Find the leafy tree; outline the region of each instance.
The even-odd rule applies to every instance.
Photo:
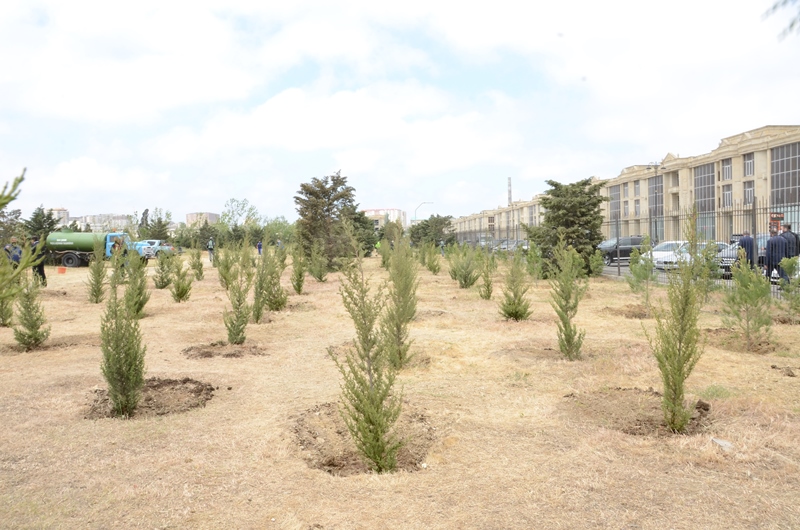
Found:
[[[511,319],[515,321],[527,320],[531,313],[530,306],[530,301],[526,299],[526,294],[530,287],[529,280],[525,265],[525,257],[519,252],[515,252],[512,258],[510,267],[505,279],[505,286],[503,290],[503,300],[500,304],[499,308],[502,316],[507,319]]]
[[[409,236],[413,245],[418,246],[423,243],[427,243],[431,242],[438,245],[441,241],[446,245],[453,245],[456,241],[455,233],[452,223],[452,216],[447,216],[431,215],[429,219],[421,221],[411,227],[409,232]]]
[[[274,218],[266,218],[263,228],[263,237],[262,241],[264,245],[276,245],[279,240],[285,245],[294,243],[295,237],[295,223],[289,223],[282,215]]]
[[[221,223],[230,227],[235,225],[260,224],[260,218],[258,210],[254,205],[250,204],[247,198],[240,200],[232,198],[225,202],[223,211],[220,217]]]
[[[661,373],[663,386],[662,409],[667,426],[676,432],[683,432],[691,416],[691,411],[684,406],[685,382],[703,353],[698,323],[701,306],[701,295],[695,285],[695,260],[679,260],[677,270],[668,276],[667,297],[669,307],[655,310],[656,326],[655,335],[646,334]],[[690,249],[697,249],[697,217],[696,212],[691,217],[684,233]]]
[[[302,183],[298,194],[294,197],[299,218],[296,224],[297,235],[306,255],[310,256],[312,248],[317,241],[321,242],[323,253],[328,261],[328,266],[332,265],[336,257],[343,256],[346,244],[342,236],[341,224],[355,209],[354,188],[347,184],[347,177],[339,173],[321,178],[312,178],[311,183]]]
[[[385,348],[390,361],[396,369],[401,369],[410,361],[409,350],[411,344],[408,339],[409,333],[408,327],[416,314],[417,298],[417,289],[419,284],[417,268],[409,242],[406,238],[401,238],[395,242],[389,269],[390,284],[387,306],[381,321],[380,329]]]
[[[600,182],[593,183],[591,179],[586,179],[570,184],[564,184],[551,180],[546,181],[550,187],[541,199],[541,207],[545,209],[542,224],[538,226],[525,226],[529,240],[539,246],[544,257],[552,256],[555,248],[559,243],[562,238],[566,246],[572,247],[584,261],[584,268],[588,271],[589,264],[596,247],[603,239],[601,229],[603,218],[600,206],[607,198],[601,196],[600,191],[605,184]]]
[[[118,298],[117,287],[113,285],[101,323],[101,350],[103,354],[102,373],[108,384],[108,390],[114,414],[125,417],[132,415],[138,405],[141,389],[144,383],[144,360],[146,348],[142,343],[142,337],[137,318],[131,314],[128,304]]]
[[[33,211],[30,218],[22,223],[25,230],[28,235],[39,235],[43,242],[51,232],[55,231],[58,226],[59,222],[54,216],[52,211],[45,212],[42,204]]]
[[[769,338],[772,322],[771,309],[772,301],[770,281],[759,270],[752,268],[746,259],[744,249],[739,249],[739,258],[731,270],[733,286],[724,293],[722,312],[725,325],[738,330],[744,339],[748,349],[752,349],[761,340]]]
[[[393,393],[396,371],[380,338],[377,326],[383,304],[383,296],[380,290],[373,296],[370,292],[370,283],[363,270],[363,256],[356,241],[352,229],[344,229],[350,240],[350,250],[357,257],[343,268],[343,276],[340,292],[345,307],[355,324],[356,332],[353,348],[347,352],[344,361],[340,361],[331,347],[327,351],[342,375],[342,404],[340,410],[344,421],[358,449],[374,471],[380,473],[392,471],[396,467],[397,453],[402,445],[393,428],[401,412],[402,401],[401,396]]]
[[[557,331],[560,351],[570,361],[579,359],[585,332],[579,331],[573,321],[577,313],[579,303],[588,289],[588,284],[585,280],[582,259],[575,249],[568,246],[562,238],[553,249],[553,256],[554,260],[549,280],[552,289],[551,296],[551,305],[558,316]]]
[[[18,326],[14,327],[14,337],[17,343],[27,351],[33,350],[42,344],[49,337],[51,328],[45,325],[46,321],[43,308],[39,298],[39,284],[34,280],[25,279],[23,283],[23,287],[17,298],[17,316]]]

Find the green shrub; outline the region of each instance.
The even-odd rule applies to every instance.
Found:
[[[475,284],[481,274],[480,266],[481,260],[478,251],[468,245],[455,246],[447,255],[450,271],[450,277],[458,282],[460,288],[468,288]]]
[[[24,280],[22,289],[17,296],[17,318],[18,326],[13,328],[15,341],[27,351],[35,349],[41,345],[50,335],[50,326],[45,326],[46,321],[43,308],[39,300],[39,283],[34,280]]]
[[[429,242],[422,247],[426,249],[424,253],[425,259],[424,265],[432,274],[436,275],[440,272],[441,268],[439,253],[434,242]]]
[[[292,268],[291,283],[296,294],[302,294],[303,290],[306,270],[306,263],[300,245],[294,245],[292,253]]]
[[[800,280],[797,279],[797,272],[800,265],[798,256],[791,258],[784,258],[779,265],[787,276],[793,279],[790,283],[783,279],[781,281],[781,306],[785,313],[789,321],[793,324],[797,324],[800,319]]]
[[[189,299],[191,292],[193,279],[189,275],[189,267],[184,268],[182,263],[178,258],[175,262],[174,275],[171,284],[170,290],[173,300],[178,303],[186,301]]]
[[[585,332],[579,331],[573,321],[577,313],[579,303],[589,287],[584,278],[583,261],[578,253],[561,239],[553,250],[553,261],[549,281],[552,290],[551,295],[551,305],[559,318],[557,323],[559,348],[563,355],[569,360],[579,359]]]
[[[483,256],[481,268],[481,274],[482,284],[478,287],[479,296],[485,300],[490,300],[493,293],[493,275],[498,266],[494,254],[487,253]]]
[[[101,321],[101,349],[103,356],[101,368],[104,377],[108,384],[108,391],[114,414],[126,417],[132,415],[138,405],[141,389],[144,383],[144,359],[146,351],[137,319],[130,311],[126,303],[118,298],[115,286],[108,300],[105,313]]]
[[[396,372],[381,341],[376,327],[383,304],[383,297],[380,289],[374,296],[370,294],[369,279],[365,277],[362,265],[363,257],[359,250],[356,259],[342,269],[343,277],[340,292],[344,305],[356,326],[356,340],[343,361],[338,359],[334,350],[329,348],[328,353],[342,375],[342,403],[340,411],[357,448],[373,470],[379,473],[392,471],[396,466],[397,454],[402,444],[393,427],[401,413],[402,396],[393,392]],[[352,227],[347,227],[352,247],[358,251],[358,244],[352,234]]]
[[[325,282],[328,271],[328,262],[323,250],[322,245],[319,241],[315,241],[311,250],[310,261],[308,265],[309,272],[314,279],[319,282]]]
[[[641,250],[637,249],[633,249],[631,253],[629,268],[630,273],[626,278],[627,283],[633,292],[642,294],[644,298],[644,304],[649,317],[650,307],[650,295],[653,285],[656,280],[655,267],[654,261],[652,257],[651,247],[649,237],[645,237],[642,243]]]
[[[155,270],[155,274],[153,278],[155,288],[160,290],[167,288],[172,283],[175,265],[174,262],[173,257],[164,252],[160,252],[157,261],[157,265]]]
[[[600,276],[603,272],[605,265],[603,255],[599,249],[589,256],[589,268],[591,276],[596,277]]]
[[[515,252],[511,260],[511,265],[505,279],[505,285],[503,291],[503,300],[500,304],[499,309],[504,318],[516,321],[527,320],[531,313],[530,306],[530,301],[526,299],[526,294],[530,287],[528,276],[525,265],[524,256],[519,252]]]
[[[388,357],[395,369],[402,369],[410,359],[409,351],[411,343],[408,339],[409,332],[408,328],[416,313],[417,297],[416,293],[419,283],[415,261],[407,238],[398,238],[390,262],[389,275],[391,283],[389,289],[388,303],[381,322],[381,335]]]
[[[146,262],[142,259],[134,252],[132,256],[127,262],[126,266],[128,278],[127,287],[125,291],[124,300],[133,318],[139,319],[144,316],[144,308],[150,298],[150,293],[147,287],[147,275]]]
[[[739,249],[739,258],[731,269],[732,279],[732,285],[725,293],[723,297],[723,323],[727,326],[738,330],[745,342],[747,349],[751,349],[761,341],[769,338],[772,321],[771,309],[772,301],[770,281],[757,269],[752,268],[746,259],[744,249]]]
[[[89,266],[89,275],[86,283],[89,301],[96,304],[102,302],[105,297],[105,290],[107,282],[107,276],[105,260],[105,242],[99,238],[95,238],[92,256]]]
[[[204,270],[201,250],[199,248],[195,248],[190,251],[190,267],[194,272],[195,279],[198,281],[202,281],[204,277]]]
[[[248,293],[252,285],[254,272],[247,261],[241,258],[245,254],[239,251],[239,258],[233,264],[228,274],[228,287],[227,291],[232,311],[225,310],[223,318],[228,334],[228,341],[232,344],[243,344],[246,338],[246,327],[251,315],[251,307],[247,302]]]
[[[532,241],[529,244],[529,248],[526,255],[527,272],[536,283],[542,278],[543,270],[543,259],[540,247]]]

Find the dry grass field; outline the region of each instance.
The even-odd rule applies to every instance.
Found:
[[[300,529],[561,528],[800,528],[800,378],[787,375],[800,372],[800,326],[776,325],[768,353],[745,353],[721,326],[717,295],[701,314],[701,326],[708,331],[706,351],[688,382],[688,400],[710,403],[708,414],[699,414],[688,435],[672,435],[659,425],[659,375],[643,330],[654,323],[625,317],[638,300],[622,282],[594,278],[577,320],[587,333],[582,361],[563,361],[557,349],[555,318],[544,282],[529,291],[535,313],[528,322],[505,322],[497,312],[500,276],[493,301],[480,300],[475,288],[461,291],[443,270],[437,277],[422,269],[417,320],[411,325],[415,363],[399,375],[405,406],[403,431],[411,437],[403,471],[386,475],[358,472],[358,462],[341,465],[349,453],[335,409],[341,379],[325,349],[342,349],[355,333],[338,294],[339,274],[331,274],[325,284],[307,278],[305,295],[290,294],[288,310],[270,315],[270,322],[248,326],[247,349],[240,355],[187,355],[186,348],[205,349],[227,337],[221,314],[228,301],[211,267],[186,303],[175,304],[167,291],[154,290],[141,325],[147,347],[147,377],[192,379],[214,386],[213,398],[203,406],[179,413],[119,419],[88,419],[91,404],[105,384],[100,372],[99,325],[104,306],[88,304],[85,294],[86,268],[60,274],[48,266],[49,285],[41,295],[53,335],[40,351],[18,351],[10,328],[0,330],[0,528],[260,528]],[[387,275],[374,257],[366,262],[377,283]],[[729,441],[733,447],[725,451],[712,438]],[[288,268],[282,282],[291,292]]]

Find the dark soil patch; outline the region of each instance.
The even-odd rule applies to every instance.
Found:
[[[771,367],[773,369],[778,370],[784,375],[790,377],[796,377],[799,370],[800,372],[800,368],[787,366],[785,367],[781,367],[773,364]]]
[[[213,396],[214,389],[212,385],[189,378],[179,380],[173,379],[150,378],[145,381],[138,406],[132,417],[150,417],[185,412],[191,409],[204,406]],[[114,417],[107,389],[95,389],[92,393],[92,400],[85,415],[85,419],[97,419]]]
[[[304,459],[311,468],[319,469],[336,476],[347,476],[371,472],[369,468],[357,451],[339,411],[337,403],[326,403],[307,410],[300,414],[295,423],[293,430]],[[404,403],[402,413],[396,425],[396,432],[405,442],[397,456],[397,469],[409,472],[420,470],[430,448],[436,438],[436,428],[431,425],[425,412]]]
[[[767,354],[775,351],[776,346],[765,339],[756,343],[748,349],[746,342],[737,332],[727,328],[707,328],[702,330],[707,343],[715,347],[731,351],[747,353],[762,354]]]
[[[266,352],[256,345],[250,344],[240,344],[242,345],[229,344],[223,341],[219,341],[205,345],[192,346],[185,349],[181,352],[189,358],[210,358],[215,357],[236,358],[240,358],[246,355],[253,355],[257,356],[266,355]]]
[[[67,291],[63,290],[48,290],[47,288],[43,288],[40,292],[43,298],[63,298],[68,295]]]
[[[630,435],[645,436],[672,436],[672,432],[664,423],[661,405],[661,394],[651,389],[623,388],[618,387],[589,393],[567,395],[567,407],[590,422],[606,428],[620,431]],[[694,408],[694,412],[685,432],[687,434],[703,432],[710,423],[710,405],[699,399]]]
[[[311,302],[303,301],[299,301],[295,302],[290,302],[287,306],[287,310],[291,312],[308,312],[313,311],[317,308]]]
[[[636,319],[641,320],[650,318],[651,316],[648,311],[646,306],[639,304],[629,304],[620,308],[614,308],[606,307],[605,310],[612,314],[622,316],[629,319]]]
[[[800,319],[795,319],[785,315],[778,315],[773,317],[773,322],[778,324],[791,325],[796,325],[800,324]]]

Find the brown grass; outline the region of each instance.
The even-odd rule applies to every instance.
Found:
[[[429,450],[416,471],[382,475],[360,473],[341,478],[309,466],[308,444],[324,444],[325,436],[299,439],[297,426],[310,425],[308,414],[339,399],[339,375],[325,349],[351,341],[354,331],[338,295],[338,274],[322,284],[307,280],[307,295],[293,295],[286,271],[283,283],[291,291],[289,310],[271,315],[271,322],[247,327],[247,343],[257,355],[187,357],[186,348],[207,346],[227,338],[221,315],[227,300],[212,268],[194,286],[189,303],[175,304],[167,291],[154,290],[141,323],[147,345],[147,377],[196,380],[220,388],[206,405],[184,413],[128,419],[84,419],[97,390],[106,387],[100,373],[99,324],[103,306],[85,302],[85,269],[71,269],[61,276],[48,267],[49,285],[42,299],[53,332],[45,348],[24,354],[15,347],[12,330],[0,328],[0,528],[412,528],[800,528],[797,494],[800,489],[800,380],[770,366],[795,366],[800,326],[775,326],[773,352],[753,354],[732,351],[711,340],[687,387],[691,403],[702,397],[712,408],[693,435],[627,434],[626,427],[652,416],[661,381],[644,334],[654,321],[625,318],[626,309],[640,303],[623,282],[596,278],[576,320],[586,331],[584,360],[569,363],[560,357],[546,283],[531,290],[533,319],[518,323],[501,320],[495,301],[481,301],[475,289],[460,290],[443,270],[437,277],[421,270],[419,317],[411,326],[416,362],[399,376],[407,406],[431,434]],[[718,329],[721,323],[711,301],[701,315],[701,328]],[[367,263],[377,280],[386,277],[374,258]],[[710,438],[729,440],[735,448],[725,453]]]

